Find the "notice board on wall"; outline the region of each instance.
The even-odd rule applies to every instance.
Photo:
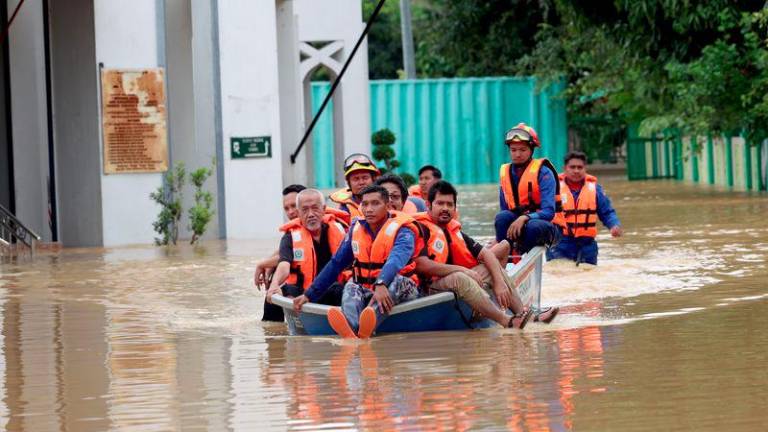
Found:
[[[161,67],[140,70],[102,69],[101,73],[102,101],[103,159],[105,174],[143,173],[165,172],[168,168],[167,119],[164,71]]]

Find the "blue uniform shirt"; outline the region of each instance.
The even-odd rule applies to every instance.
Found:
[[[529,213],[527,216],[531,219],[540,219],[551,222],[555,215],[555,201],[556,183],[558,180],[552,170],[546,167],[542,166],[539,172],[538,177],[541,201],[540,208],[537,212]],[[511,210],[509,205],[506,201],[502,188],[500,186],[499,193],[500,207],[502,211],[507,210]],[[519,177],[513,164],[511,175],[514,189],[518,187],[520,176]]]
[[[347,235],[332,258],[304,293],[310,301],[315,302],[320,299],[327,290],[336,280],[341,272],[352,264],[354,257],[351,245],[352,234],[354,227],[353,223]],[[388,286],[399,272],[406,265],[413,255],[415,248],[415,236],[411,230],[401,227],[398,231],[391,251],[382,269],[378,279]],[[366,220],[359,220],[354,223],[359,223],[374,239],[377,233],[373,233]]]

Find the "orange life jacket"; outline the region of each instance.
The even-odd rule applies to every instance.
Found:
[[[290,232],[292,237],[293,251],[293,258],[289,277],[286,279],[286,283],[299,286],[306,291],[318,273],[316,253],[311,233],[301,224],[301,220],[297,218],[287,223],[279,229],[283,232]],[[327,209],[322,222],[328,225],[327,236],[331,252],[335,254],[346,235],[346,224],[337,219],[336,212],[345,213],[335,209]]]
[[[344,189],[341,189],[333,193],[329,196],[330,200],[340,205],[345,204],[348,211],[345,221],[348,225],[351,225],[353,219],[365,219],[358,203],[353,200],[353,195],[349,187]]]
[[[444,264],[448,263],[449,256],[452,264],[467,268],[472,268],[478,265],[479,263],[468,247],[461,232],[462,225],[457,219],[452,219],[446,227],[439,226],[430,216],[427,212],[415,214],[413,218],[429,231],[429,238],[426,244],[428,252],[429,258],[436,262]]]
[[[569,187],[566,183],[564,173],[559,176],[564,218],[563,235],[571,237],[596,237],[597,233],[597,177],[590,175],[586,175],[585,181],[577,200],[574,199]]]
[[[418,184],[410,186],[408,189],[409,196],[419,197],[420,198],[427,198],[422,195],[422,194],[420,186]]]
[[[510,210],[521,215],[535,212],[541,209],[541,194],[538,181],[539,172],[544,167],[550,169],[555,177],[557,177],[557,172],[554,166],[546,158],[540,159],[533,159],[525,169],[518,183],[518,187],[514,189],[512,177],[510,171],[512,164],[503,164],[500,169],[500,185],[504,196]],[[555,215],[551,222],[562,227],[565,224],[562,212],[561,193],[560,181],[556,181],[555,200]]]
[[[369,289],[373,289],[373,285],[379,276],[384,265],[393,247],[397,232],[402,228],[410,229],[418,240],[420,234],[419,229],[412,217],[401,212],[390,212],[388,219],[381,228],[374,239],[370,235],[369,231],[358,223],[353,225],[351,245],[354,256],[353,268],[354,279],[358,284]],[[414,273],[416,265],[414,260],[419,254],[418,244],[414,244],[414,252],[407,265],[400,270],[399,274],[410,278],[418,284],[418,279]]]
[[[413,215],[419,212],[419,211],[415,204],[411,201],[406,199],[406,200],[401,211],[407,214]]]

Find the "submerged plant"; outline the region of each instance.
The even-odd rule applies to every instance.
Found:
[[[178,239],[178,227],[182,212],[182,201],[183,195],[182,188],[185,182],[186,175],[186,171],[183,163],[177,163],[174,169],[168,170],[164,178],[164,184],[158,187],[155,192],[150,193],[150,198],[162,207],[152,228],[161,236],[154,239],[156,245],[161,245],[176,244]]]
[[[195,189],[194,202],[194,206],[188,210],[189,222],[188,228],[194,233],[189,244],[195,244],[205,232],[208,224],[211,220],[215,212],[211,209],[212,205],[213,197],[211,193],[202,189],[204,182],[211,176],[213,172],[211,168],[200,168],[191,173],[190,178]]]

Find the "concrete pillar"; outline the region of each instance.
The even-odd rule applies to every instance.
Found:
[[[216,154],[214,117],[216,106],[213,102],[213,56],[211,32],[211,2],[192,2],[188,0],[164,2],[163,22],[158,24],[164,31],[164,53],[160,54],[165,60],[168,95],[167,105],[168,111],[169,153],[172,164],[184,163],[188,172],[204,167],[214,167],[214,173],[206,182],[204,188],[215,195],[217,191],[217,179],[214,162]],[[219,238],[218,211],[207,227],[204,239]],[[184,190],[183,208],[188,209],[194,205],[194,189],[189,181]],[[192,235],[187,223],[181,223],[180,238],[189,239]]]
[[[101,246],[103,242],[102,204],[99,111],[98,98],[99,81],[95,50],[94,25],[94,0],[71,0],[67,2],[50,1],[50,32],[54,121],[54,144],[55,148],[60,240],[66,247]],[[106,24],[102,24],[102,32]]]
[[[227,238],[277,238],[275,229],[282,221],[281,197],[283,141],[281,135],[278,72],[276,9],[275,0],[229,0],[218,2],[218,17],[220,60],[221,106],[224,192]],[[254,137],[271,136],[272,157],[255,159],[232,159],[230,139],[234,137]]]
[[[208,228],[210,238],[223,238],[226,234],[224,211],[223,152],[221,148],[221,103],[219,94],[218,28],[217,1],[191,1],[192,37],[192,56],[194,111],[194,147],[196,151],[198,164],[210,163],[213,157],[216,157],[216,173],[207,181],[206,189],[216,195],[216,213]]]
[[[48,155],[48,138],[43,13],[42,0],[27,0],[22,6],[9,33],[10,86],[13,145],[13,168],[16,197],[16,217],[46,241],[50,241],[52,236],[48,221],[48,184],[49,178]],[[19,0],[8,1],[9,15],[15,10]]]
[[[281,133],[284,142],[282,156],[284,162],[283,185],[296,184],[310,185],[314,183],[314,173],[312,157],[312,145],[311,140],[307,143],[299,155],[295,164],[291,164],[290,156],[295,150],[307,125],[302,108],[304,91],[299,70],[299,63],[298,20],[294,10],[294,2],[290,0],[277,0],[277,32],[279,73],[279,88],[281,124]]]

